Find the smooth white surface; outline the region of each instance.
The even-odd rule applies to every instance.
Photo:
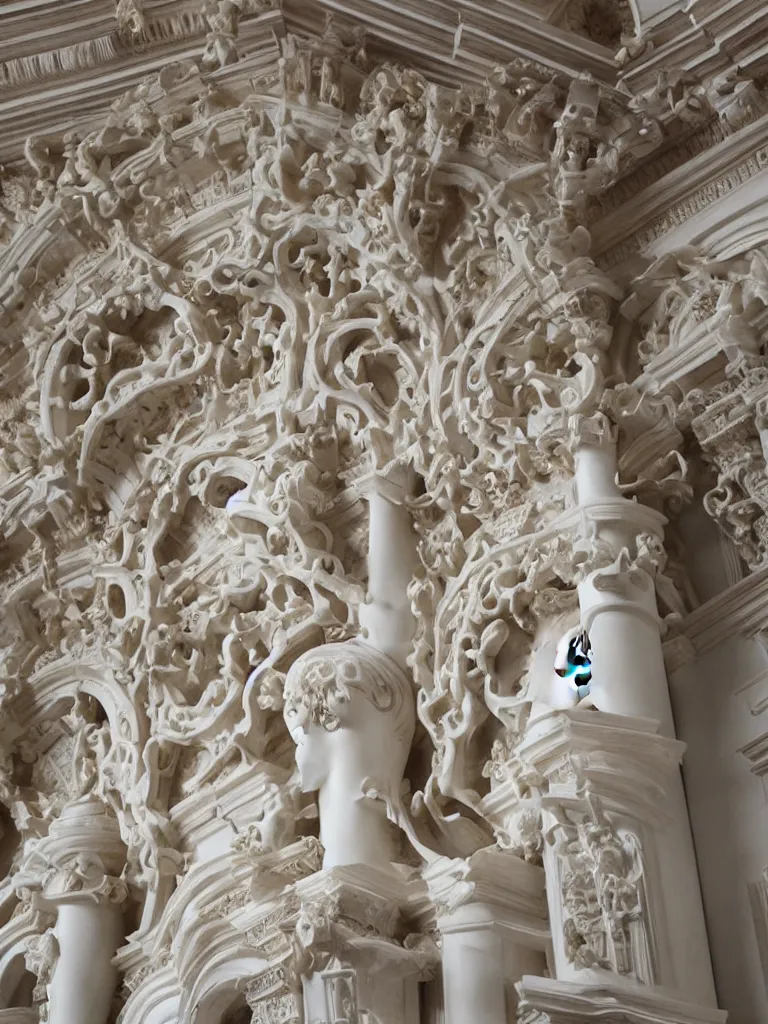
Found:
[[[768,861],[768,836],[762,824],[768,802],[764,780],[750,773],[747,760],[738,749],[766,730],[759,717],[750,713],[756,687],[742,688],[768,672],[768,658],[758,641],[734,637],[676,671],[670,681],[679,733],[688,743],[684,768],[685,788],[695,836],[697,860],[702,883],[709,938],[721,1005],[728,1006],[731,1024],[748,1024],[768,1016],[768,1000],[747,883],[757,882]]]
[[[117,973],[111,962],[114,955],[122,941],[124,933],[121,908],[103,904],[78,902],[59,905],[55,932],[59,947],[59,955],[49,989],[50,1005],[49,1018],[50,1024],[71,1024],[74,1020],[84,1024],[105,1024],[111,1007]]]
[[[579,593],[582,621],[589,634],[592,651],[593,674],[590,695],[596,707],[605,712],[648,718],[659,721],[663,735],[674,736],[674,728],[664,665],[653,584],[650,578],[640,569],[632,579],[619,568],[600,570],[580,584]],[[600,584],[611,586],[610,590],[598,590]]]
[[[493,914],[488,912],[489,921],[484,925],[477,925],[475,904],[471,908],[462,908],[442,925],[443,943],[442,970],[446,1024],[461,1024],[471,1019],[481,1024],[504,1024],[507,1019],[505,1000],[505,967],[502,935],[493,926]],[[468,909],[474,912],[469,923],[463,921]]]

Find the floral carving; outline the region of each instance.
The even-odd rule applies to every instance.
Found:
[[[4,172],[0,197],[0,318],[4,351],[0,389],[0,798],[18,835],[8,886],[25,900],[123,908],[136,926],[117,955],[126,983],[125,1021],[147,1017],[144,991],[157,984],[193,988],[223,947],[254,959],[232,973],[257,1022],[303,1020],[302,979],[321,972],[333,1022],[370,1020],[351,961],[378,953],[417,974],[438,956],[422,933],[434,905],[418,907],[366,891],[323,899],[299,886],[321,872],[322,848],[304,824],[316,811],[300,797],[288,727],[337,729],[358,692],[384,715],[416,706],[419,722],[402,790],[370,769],[354,798],[408,832],[414,865],[443,854],[459,866],[495,841],[528,878],[557,870],[568,960],[654,982],[642,841],[613,809],[557,804],[579,770],[565,759],[545,778],[520,751],[547,710],[534,684],[541,637],[563,616],[578,616],[578,587],[589,575],[602,595],[655,587],[665,628],[682,629],[693,591],[662,529],[694,495],[688,463],[713,475],[703,502],[751,569],[765,564],[768,536],[768,390],[763,353],[768,263],[762,247],[718,262],[690,249],[633,267],[631,282],[611,270],[610,210],[638,190],[693,132],[722,143],[765,110],[760,84],[731,69],[708,83],[691,71],[636,69],[655,44],[624,3],[580,0],[517,13],[534,37],[551,36],[541,60],[511,58],[530,46],[524,33],[499,68],[472,50],[476,11],[433,31],[456,52],[408,64],[406,32],[394,48],[369,10],[339,22],[268,0],[213,0],[186,6],[117,0],[105,36],[2,62],[0,91],[63,76],[76,88],[96,69],[123,67],[131,88],[85,104],[63,131],[49,132],[46,109]],[[407,587],[402,665],[370,644],[370,476],[414,483],[397,501],[416,537],[418,559]],[[56,939],[24,936],[43,1020]],[[594,494],[584,495],[584,453],[608,455]],[[12,937],[27,908],[0,930]]]
[[[616,830],[595,799],[589,799],[590,815],[579,818],[562,809],[555,809],[556,824],[548,830],[547,837],[561,863],[565,950],[567,958],[578,968],[603,967],[624,974],[632,974],[648,984],[653,984],[654,979],[647,927],[647,910],[643,898],[643,867],[638,839],[626,830]]]

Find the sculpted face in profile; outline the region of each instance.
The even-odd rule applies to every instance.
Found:
[[[394,856],[392,828],[387,820],[387,798],[398,796],[415,728],[414,698],[410,681],[393,660],[360,640],[353,640],[319,647],[299,657],[286,677],[284,717],[296,747],[296,762],[304,792],[319,791],[320,837],[325,849],[324,867],[358,863],[388,867]],[[377,800],[365,795],[374,791],[385,799]]]

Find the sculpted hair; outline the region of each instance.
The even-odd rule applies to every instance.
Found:
[[[305,711],[306,719],[332,731],[340,726],[341,720],[335,708],[351,699],[351,690],[359,691],[377,710],[395,717],[397,738],[407,739],[412,735],[415,723],[414,697],[411,682],[399,666],[388,656],[360,640],[353,639],[340,643],[328,644],[307,652],[298,658],[287,673],[284,692],[285,713]]]

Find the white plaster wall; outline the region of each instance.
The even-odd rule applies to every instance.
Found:
[[[768,1020],[768,1000],[747,886],[757,880],[768,863],[768,798],[762,781],[752,773],[740,747],[766,731],[765,717],[750,714],[749,692],[743,687],[768,671],[768,656],[758,640],[734,637],[680,669],[669,679],[678,736],[688,744],[684,765],[684,776],[701,880],[719,1003],[729,1014],[729,1024],[759,1024]]]
[[[633,0],[633,6],[636,11],[641,25],[644,25],[653,20],[660,20],[661,17],[668,16],[675,10],[682,6],[681,0]]]
[[[678,519],[678,530],[684,541],[687,550],[695,555],[687,560],[686,569],[698,602],[703,603],[719,595],[742,578],[745,571],[733,544],[708,514],[703,505],[703,492],[697,493],[693,501],[685,509]]]

